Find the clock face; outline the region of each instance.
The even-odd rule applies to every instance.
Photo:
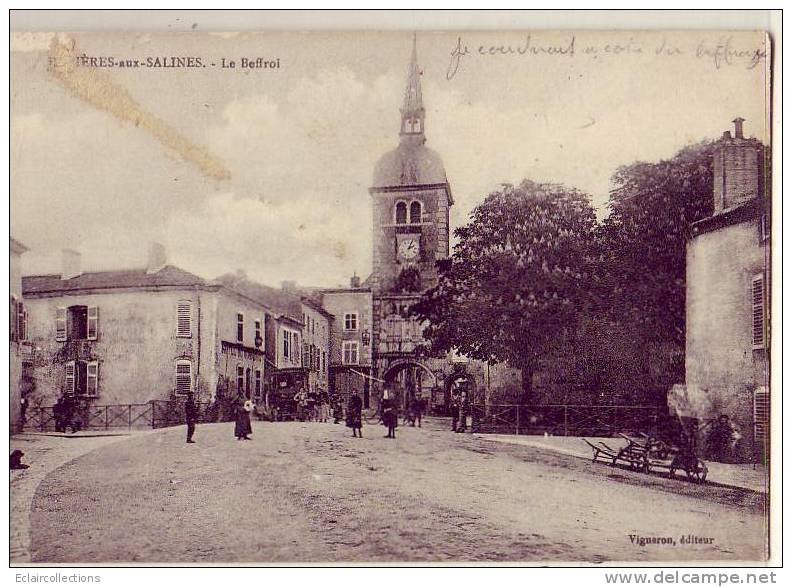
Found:
[[[414,238],[408,238],[400,241],[398,249],[400,256],[407,260],[413,259],[417,256],[419,249],[418,241]]]

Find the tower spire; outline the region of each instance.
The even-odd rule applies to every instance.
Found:
[[[423,136],[424,126],[424,109],[422,100],[421,83],[420,78],[422,73],[418,65],[417,54],[417,34],[414,32],[413,41],[412,53],[408,70],[407,82],[405,90],[403,104],[401,109],[402,121],[400,134],[410,136]]]

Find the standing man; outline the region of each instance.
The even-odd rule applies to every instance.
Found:
[[[187,427],[187,434],[186,443],[192,443],[196,442],[192,438],[194,433],[197,419],[197,408],[194,401],[194,397],[192,393],[188,393],[185,403],[185,419]]]
[[[464,382],[458,396],[459,414],[460,425],[457,429],[457,432],[466,432],[467,425],[467,421],[470,405],[469,388],[468,390],[467,382]]]
[[[459,419],[460,411],[459,400],[459,396],[456,381],[452,385],[450,403],[450,409],[452,421],[452,432],[456,432]]]

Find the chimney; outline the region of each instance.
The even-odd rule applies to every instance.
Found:
[[[61,254],[61,279],[65,280],[80,276],[82,272],[81,269],[81,254],[77,251],[70,249],[62,249]]]
[[[737,118],[733,120],[735,131],[734,129],[734,134],[736,139],[744,139],[743,130],[743,123],[745,119],[741,117],[737,117]]]
[[[146,269],[146,273],[149,274],[157,273],[165,267],[167,263],[167,259],[165,247],[161,243],[155,242],[151,242],[149,245]]]
[[[729,131],[723,132],[723,139],[717,143],[713,156],[713,166],[714,210],[716,214],[740,205],[759,196],[760,190],[761,168],[763,164],[763,146],[755,139],[745,139],[743,131],[744,118],[738,117],[733,120],[735,136],[733,140]]]
[[[360,286],[360,277],[355,274],[351,277],[350,282],[350,287],[354,289],[359,288]]]

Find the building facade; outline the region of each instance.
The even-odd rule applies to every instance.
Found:
[[[334,316],[322,307],[320,303],[308,297],[303,297],[301,301],[303,322],[302,327],[302,363],[307,375],[307,390],[321,394],[329,392],[329,363],[331,350],[330,345],[331,334]]]
[[[769,325],[770,277],[769,190],[765,189],[766,183],[765,148],[757,139],[744,137],[742,118],[734,121],[734,134],[726,131],[717,146],[714,156],[714,215],[694,224],[692,236],[687,244],[686,381],[684,386],[675,386],[670,395],[671,407],[684,416],[697,417],[703,423],[724,414],[729,417],[737,432],[734,458],[740,460],[766,457],[769,437]]]
[[[10,281],[10,316],[9,329],[10,339],[9,362],[9,415],[10,433],[20,432],[22,428],[21,402],[23,395],[27,396],[30,390],[22,388],[27,385],[28,373],[30,369],[30,346],[28,342],[28,315],[23,299],[21,276],[22,270],[22,262],[21,257],[27,249],[23,244],[10,237],[9,277]]]
[[[372,186],[369,190],[372,199],[373,265],[369,281],[372,292],[372,315],[373,375],[380,391],[384,388],[396,395],[403,410],[418,393],[427,401],[433,413],[444,413],[448,402],[449,376],[453,368],[449,357],[431,357],[424,353],[423,325],[410,316],[410,307],[418,301],[423,293],[438,283],[438,262],[449,257],[449,227],[450,209],[454,201],[441,157],[426,145],[425,126],[426,120],[416,48],[414,41],[402,106],[400,112],[399,145],[380,158],[375,167]]]
[[[162,247],[153,247],[147,268],[121,271],[81,272],[79,265],[79,255],[72,251],[65,252],[62,274],[23,277],[23,294],[29,298],[28,332],[32,345],[36,403],[50,407],[62,395],[72,396],[87,405],[111,405],[144,404],[153,400],[172,400],[193,392],[199,402],[211,402],[219,391],[226,393],[241,390],[250,396],[255,392],[257,383],[265,380],[264,340],[258,340],[256,323],[263,323],[266,312],[262,305],[219,283],[211,282],[166,263]]]
[[[352,277],[349,288],[326,289],[321,291],[322,306],[335,317],[332,323],[329,360],[330,392],[339,395],[346,402],[352,392],[360,392],[365,409],[373,408],[372,393],[374,388],[371,384],[373,354],[372,343],[372,330],[373,326],[372,311],[372,293],[370,288],[362,287],[358,277]]]

